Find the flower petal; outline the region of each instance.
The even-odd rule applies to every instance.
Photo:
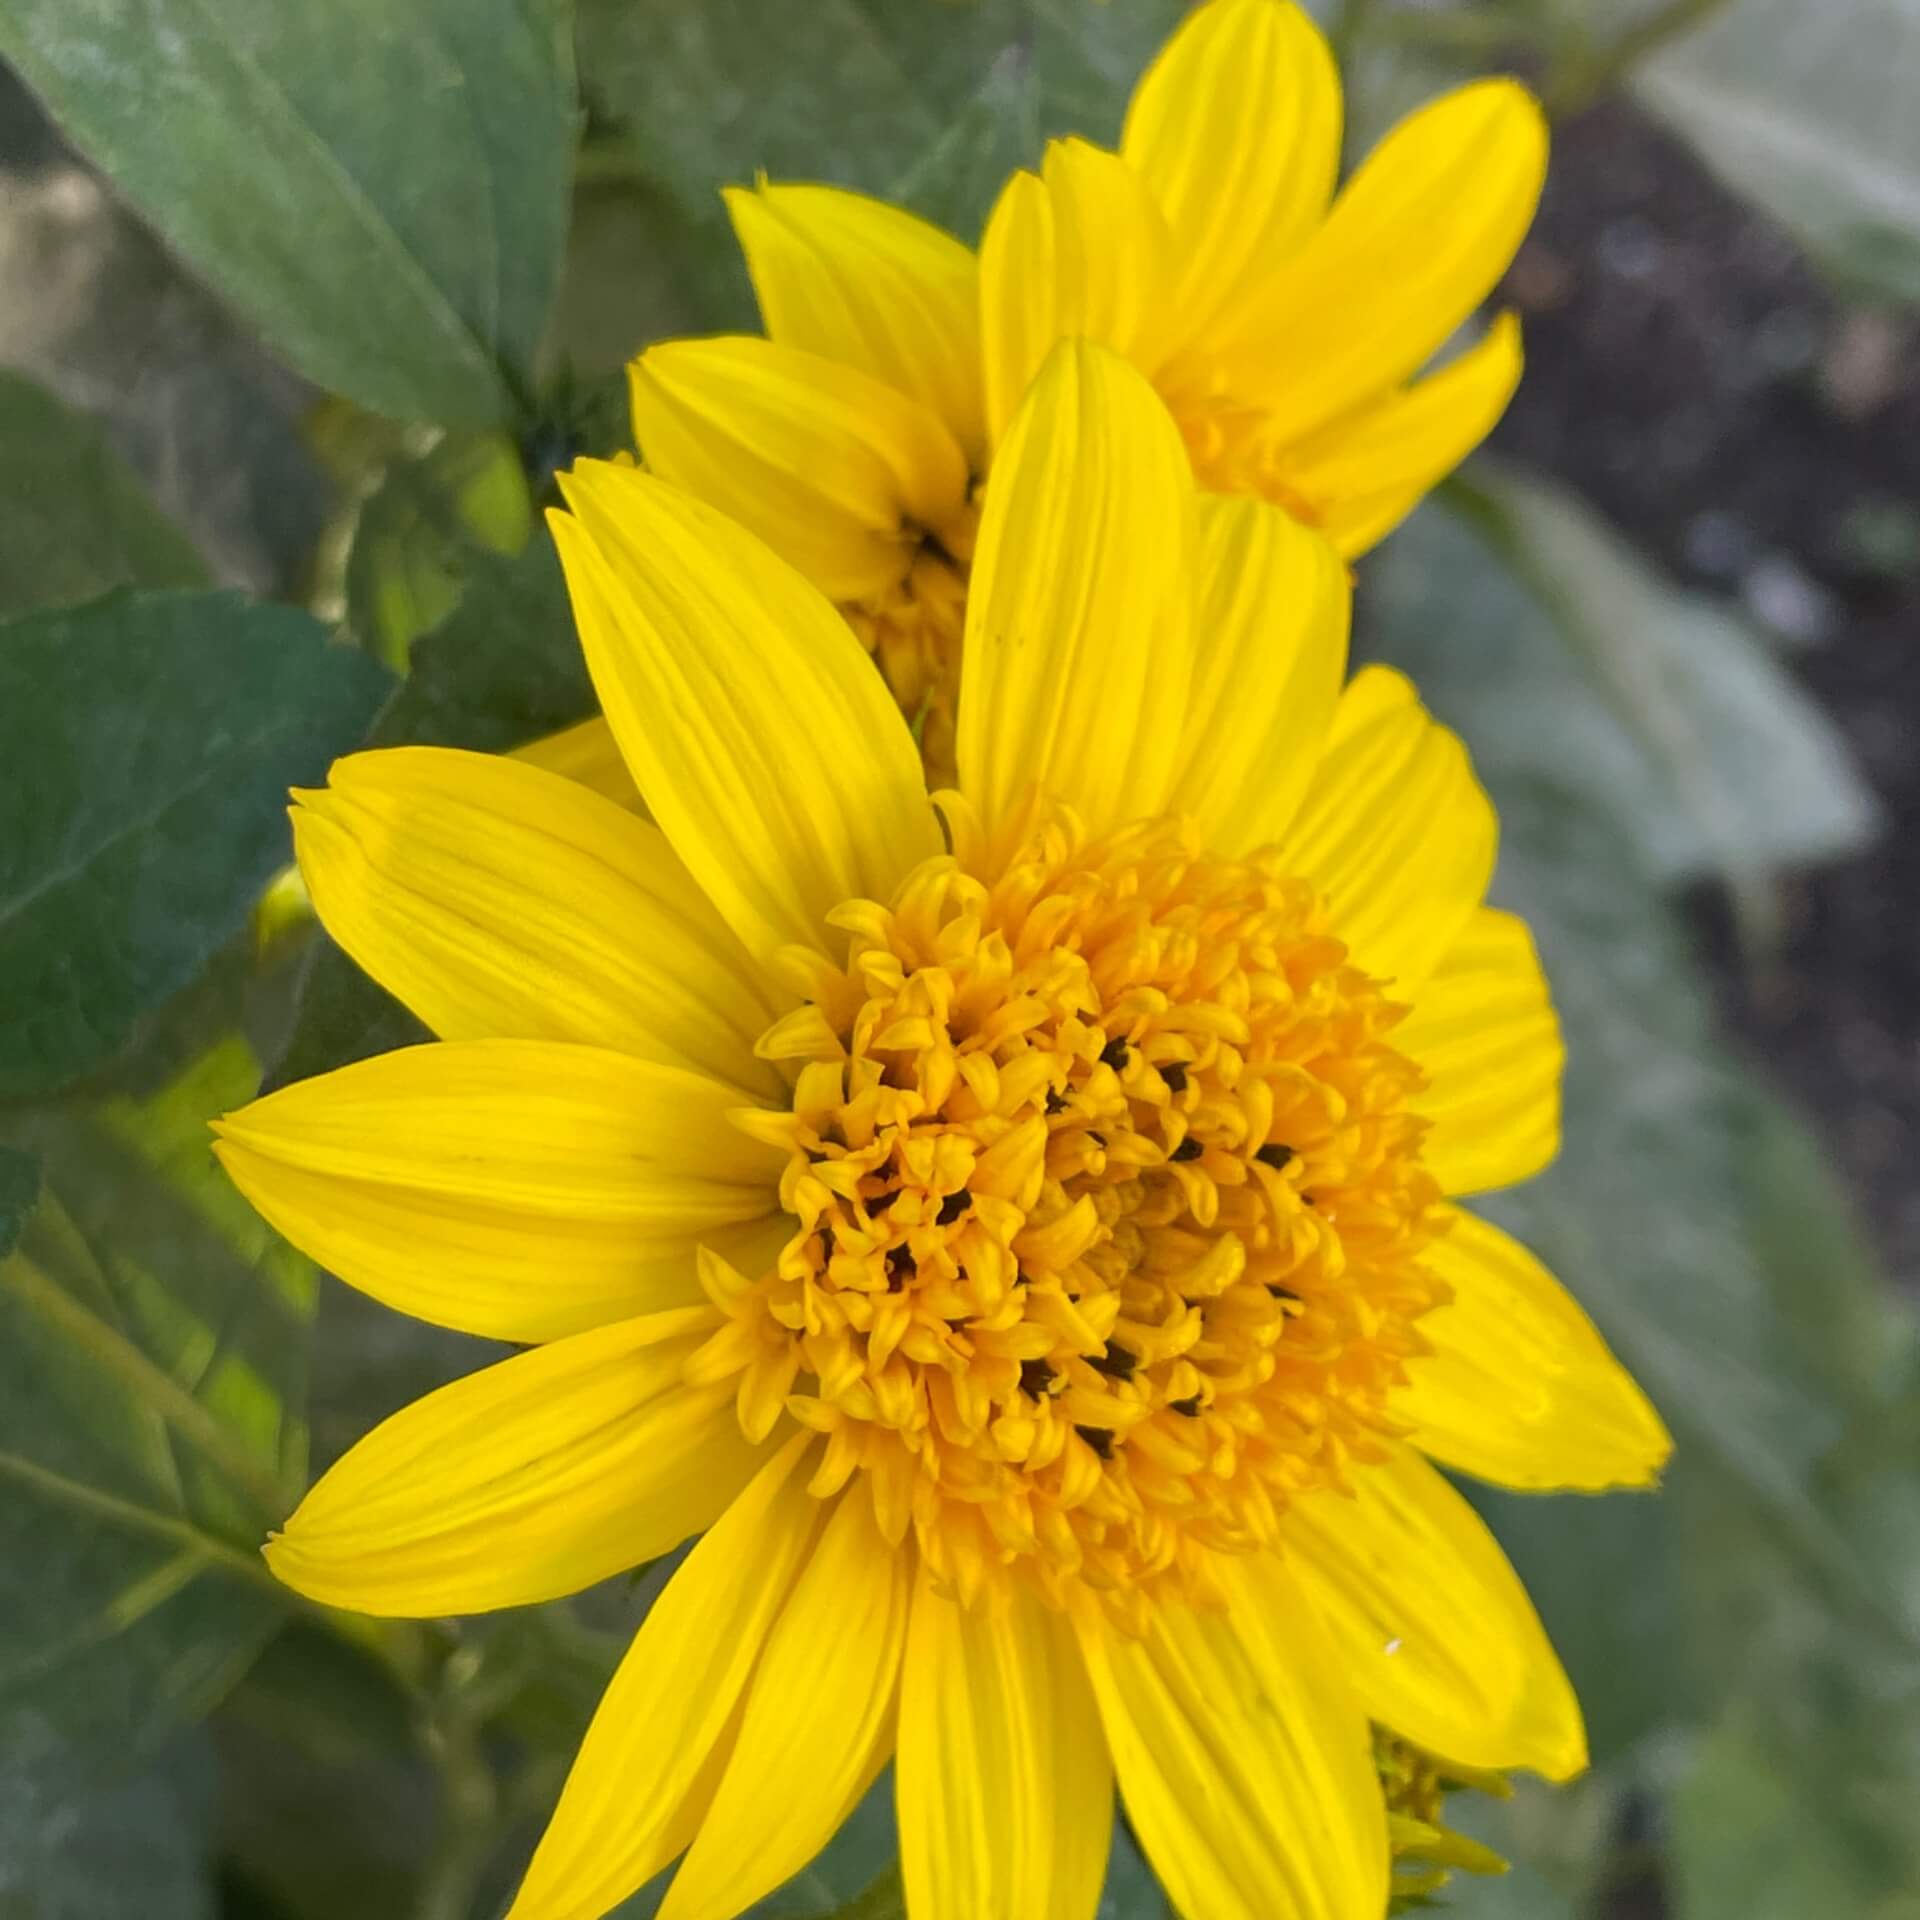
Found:
[[[1494,1225],[1459,1210],[1450,1231],[1425,1255],[1426,1264],[1452,1287],[1453,1301],[1421,1318],[1420,1331],[1434,1351],[1408,1362],[1409,1385],[1394,1396],[1394,1413],[1412,1426],[1412,1443],[1447,1465],[1497,1484],[1524,1490],[1639,1488],[1655,1481],[1673,1446],[1660,1417],[1573,1297],[1526,1248]]]
[[[852,601],[883,593],[904,579],[924,528],[940,532],[956,521],[967,506],[968,470],[958,443],[928,407],[858,367],[757,337],[676,340],[651,348],[629,367],[635,437],[649,470],[711,504],[767,544],[833,600]]]
[[[864,649],[819,592],[753,537],[704,504],[647,474],[591,460],[561,479],[574,513],[552,516],[590,668],[612,729],[653,814],[710,899],[756,959],[792,942],[823,946],[825,914],[853,897],[888,899],[904,873],[942,847],[913,738]]]
[[[1200,606],[1196,621],[1195,672],[1173,790],[1176,805],[1201,823],[1210,848],[1239,855],[1275,840],[1291,820],[1315,773],[1345,673],[1352,596],[1346,570],[1328,543],[1277,508],[1251,499],[1202,496],[1199,503]]]
[[[1433,485],[1456,467],[1496,425],[1518,384],[1523,364],[1519,322],[1511,314],[1496,317],[1485,338],[1436,372],[1336,420],[1286,452],[1285,470],[1289,486],[1318,505],[1320,525],[1347,558],[1358,556],[1397,527]]]
[[[602,1046],[711,1075],[743,1090],[741,1099],[781,1099],[783,1084],[752,1048],[783,1009],[656,827],[570,781],[506,757],[435,748],[399,748],[352,755],[334,763],[326,789],[296,793],[294,841],[321,922],[355,961],[446,1039],[525,1038]]]
[[[530,742],[514,751],[512,758],[574,781],[644,817],[644,804],[604,716],[597,716]]]
[[[728,1388],[688,1389],[681,1381],[683,1363],[714,1328],[714,1312],[694,1307],[617,1323],[514,1356],[431,1393],[381,1424],[324,1474],[265,1550],[275,1576],[310,1599],[364,1613],[415,1618],[469,1613],[554,1599],[652,1559],[711,1524],[753,1475],[759,1456],[742,1435]]]
[[[996,446],[1005,435],[1031,384],[1059,339],[1071,337],[1097,341],[1151,374],[1163,360],[1174,317],[1168,301],[1171,244],[1165,221],[1144,179],[1119,157],[1075,138],[1048,142],[1040,175],[1015,174],[990,216],[982,244],[981,279],[985,389],[989,431]]]
[[[837,1830],[883,1766],[893,1743],[896,1698],[913,1578],[912,1556],[887,1545],[865,1488],[855,1488],[833,1510],[766,1643],[749,1689],[737,1739],[702,1823],[660,1909],[660,1920],[731,1920],[806,1864]]]
[[[1392,981],[1401,997],[1411,997],[1452,945],[1485,892],[1494,864],[1498,824],[1458,738],[1430,719],[1408,679],[1393,669],[1370,665],[1354,678],[1341,697],[1323,757],[1304,803],[1280,842],[1288,866],[1320,885],[1329,900],[1335,934],[1350,946],[1359,965]]]
[[[1534,944],[1525,923],[1509,913],[1484,908],[1473,914],[1419,994],[1412,1011],[1393,1034],[1393,1044],[1423,1069],[1429,1082],[1410,1104],[1432,1124],[1423,1146],[1423,1162],[1448,1194],[1469,1194],[1518,1183],[1544,1168],[1558,1151],[1564,1046]]]
[[[730,188],[723,192],[756,291],[766,332],[774,341],[866,370],[929,408],[946,424],[976,471],[984,463],[985,439],[980,364],[979,275],[975,253],[939,228],[899,208],[867,196],[825,186],[762,183],[756,189]]]
[[[1301,244],[1324,215],[1336,176],[1341,146],[1342,100],[1338,73],[1324,36],[1309,16],[1290,0],[1212,0],[1191,13],[1142,78],[1128,108],[1121,154],[1148,182],[1172,232],[1174,272],[1171,299],[1186,331],[1199,332],[1219,310]]]
[[[1239,1558],[1220,1564],[1225,1610],[1160,1606],[1140,1640],[1121,1634],[1090,1608],[1076,1622],[1129,1816],[1175,1908],[1211,1920],[1351,1920],[1384,1912],[1388,1875],[1385,1814],[1363,1711],[1286,1569],[1269,1561],[1257,1579]]]
[[[750,1270],[776,1251],[792,1224],[776,1212],[780,1155],[748,1139],[727,1121],[739,1095],[711,1079],[602,1049],[513,1040],[439,1042],[378,1056],[274,1092],[216,1123],[217,1154],[238,1187],[285,1237],[343,1280],[412,1316],[488,1337],[537,1342],[699,1299],[693,1250],[704,1242]]]
[[[964,1607],[937,1593],[924,1567],[914,1597],[903,1671],[896,1770],[902,1868],[909,1911],[919,1920],[972,1920],[991,1915],[1044,1915],[1049,1920],[1091,1920],[1100,1900],[1112,1824],[1113,1775],[1099,1718],[1079,1653],[1063,1620],[1023,1585]]]
[[[1489,78],[1458,89],[1409,115],[1385,137],[1340,194],[1320,230],[1223,318],[1215,352],[1229,386],[1268,413],[1269,430],[1280,439],[1301,437],[1414,374],[1474,309],[1506,270],[1532,219],[1545,171],[1548,131],[1537,101],[1513,81]]]
[[[988,489],[966,617],[957,748],[960,785],[990,829],[1015,814],[1036,781],[1080,811],[1091,833],[1161,810],[1170,796],[1191,674],[1194,495],[1185,453],[1171,420],[1145,380],[1117,356],[1089,342],[1069,339],[1055,349],[1007,439]]]
[[[694,1548],[645,1619],[596,1712],[507,1920],[598,1920],[681,1852],[700,1824],[731,1746],[730,1731],[756,1665],[819,1535],[823,1507],[806,1492],[801,1467],[812,1437],[798,1434],[773,1457]]]
[[[1559,1781],[1587,1765],[1585,1738],[1577,1701],[1529,1599],[1501,1549],[1473,1510],[1412,1447],[1395,1446],[1387,1463],[1355,1468],[1352,1495],[1320,1491],[1297,1499],[1283,1516],[1281,1535],[1289,1563],[1325,1625],[1339,1660],[1370,1716],[1436,1754],[1474,1768],[1531,1768]]]

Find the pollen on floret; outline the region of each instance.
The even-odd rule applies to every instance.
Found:
[[[827,1438],[813,1488],[825,1495],[864,1475],[881,1529],[897,1543],[912,1534],[938,1580],[965,1599],[1001,1578],[1029,1578],[1056,1604],[1091,1588],[1124,1625],[1165,1585],[1202,1596],[1212,1556],[1270,1543],[1285,1503],[1311,1488],[1340,1486],[1396,1432],[1386,1401],[1423,1345],[1416,1322],[1446,1295],[1420,1257],[1441,1227],[1440,1190],[1419,1159],[1424,1124],[1408,1108],[1422,1078],[1390,1039],[1405,1010],[1350,960],[1314,889],[1263,854],[1241,861],[1207,856],[1185,822],[1156,819],[1092,840],[1069,810],[1037,803],[1011,858],[987,863],[972,847],[923,863],[888,903],[850,902],[830,917],[848,939],[841,963],[806,962],[809,999],[760,1043],[795,1073],[790,1112],[754,1116],[753,1131],[787,1148],[780,1198],[795,1228],[771,1270],[748,1276],[705,1262],[726,1323],[693,1363],[701,1379],[737,1376],[741,1422],[757,1437],[785,1410]]]

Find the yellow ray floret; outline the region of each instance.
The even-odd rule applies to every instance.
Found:
[[[806,1862],[892,1757],[913,1920],[1094,1914],[1114,1785],[1179,1910],[1213,1920],[1376,1920],[1413,1878],[1482,1860],[1437,1826],[1439,1782],[1517,1766],[1563,1778],[1585,1759],[1579,1711],[1537,1616],[1489,1533],[1426,1457],[1520,1487],[1645,1485],[1667,1455],[1661,1422],[1559,1284],[1458,1200],[1534,1172],[1558,1146],[1560,1038],[1525,928],[1484,904],[1496,826],[1462,749],[1393,672],[1345,673],[1346,578],[1331,544],[1268,502],[1199,494],[1166,404],[1122,356],[1072,340],[1055,348],[1006,432],[978,528],[951,789],[930,797],[909,727],[820,588],[713,507],[634,467],[583,462],[555,524],[596,689],[650,819],[526,763],[429,750],[356,756],[300,803],[301,854],[321,917],[441,1038],[273,1093],[222,1123],[221,1157],[268,1218],[353,1285],[442,1323],[537,1345],[387,1422],[323,1478],[268,1549],[279,1577],[332,1605],[451,1613],[559,1594],[705,1530],[612,1681],[513,1909],[514,1920],[594,1920],[680,1855],[669,1920],[728,1920]]]
[[[957,679],[979,504],[1027,386],[1058,339],[1092,338],[1131,360],[1158,388],[1204,489],[1279,504],[1350,559],[1384,537],[1494,426],[1521,373],[1518,325],[1507,315],[1449,361],[1443,351],[1504,273],[1533,215],[1546,163],[1546,127],[1535,101],[1513,81],[1487,80],[1443,96],[1401,122],[1336,194],[1342,123],[1340,83],[1321,31],[1294,0],[1209,0],[1194,11],[1136,87],[1118,153],[1066,138],[1005,185],[978,252],[902,210],[848,191],[763,181],[725,196],[761,307],[765,338],[676,341],[649,349],[632,368],[633,428],[645,463],[750,528],[835,601],[874,657],[921,744],[936,784],[953,774]]]

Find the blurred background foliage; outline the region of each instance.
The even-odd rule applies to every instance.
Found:
[[[316,1471],[381,1415],[489,1353],[369,1307],[280,1245],[217,1177],[203,1125],[260,1083],[332,1066],[416,1032],[268,883],[287,857],[282,794],[366,739],[507,748],[584,715],[590,699],[540,512],[556,466],[624,443],[619,367],[647,339],[754,322],[715,188],[763,169],[897,195],[971,240],[1000,181],[1055,131],[1113,138],[1130,84],[1183,10],[1166,0],[468,0],[0,0],[0,991],[0,1913],[29,1920],[485,1920],[512,1884],[606,1674],[663,1568],[551,1609],[414,1627],[326,1615],[272,1585],[254,1549]],[[1920,0],[1319,0],[1348,69],[1356,150],[1414,101],[1477,71],[1524,72],[1561,123],[1548,204],[1501,297],[1529,315],[1531,378],[1495,446],[1360,569],[1362,648],[1404,666],[1470,743],[1504,816],[1498,895],[1537,927],[1569,1034],[1567,1151],[1551,1174],[1492,1206],[1564,1274],[1659,1401],[1680,1443],[1662,1498],[1485,1498],[1587,1701],[1597,1766],[1579,1787],[1461,1812],[1516,1868],[1447,1896],[1484,1920],[1913,1920],[1920,1915],[1920,1353],[1908,1290],[1916,1262],[1913,764],[1920,394],[1906,372],[1920,296]],[[900,1914],[885,1780],[823,1859],[763,1909],[791,1920]],[[1104,1920],[1167,1912],[1121,1826]]]

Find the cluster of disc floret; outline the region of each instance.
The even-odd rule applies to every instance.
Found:
[[[1203,1594],[1211,1555],[1271,1542],[1284,1503],[1379,1454],[1389,1393],[1423,1345],[1414,1323],[1446,1295],[1420,1258],[1438,1228],[1439,1190],[1419,1162],[1423,1123],[1407,1110],[1420,1074],[1388,1039],[1405,1010],[1349,961],[1314,890],[1267,857],[1210,858],[1182,821],[1152,821],[1091,842],[1066,809],[1035,806],[1034,823],[1011,860],[940,857],[918,867],[889,906],[856,899],[830,916],[847,938],[846,961],[790,954],[807,996],[760,1044],[795,1073],[791,1112],[742,1115],[742,1124],[790,1152],[780,1195],[796,1226],[773,1271],[747,1277],[706,1258],[708,1288],[729,1319],[692,1365],[700,1379],[738,1377],[740,1419],[757,1438],[786,1413],[825,1436],[812,1489],[823,1497],[864,1475],[883,1531],[897,1543],[912,1530],[937,1576],[966,1599],[1008,1572],[1030,1575],[1055,1602],[1089,1588],[1127,1621],[1164,1580]]]
[[[915,731],[933,785],[953,778],[959,677],[967,590],[979,520],[978,505],[971,504],[940,536],[916,534],[911,562],[899,582],[882,594],[842,607],[843,616],[874,658],[892,694]]]

